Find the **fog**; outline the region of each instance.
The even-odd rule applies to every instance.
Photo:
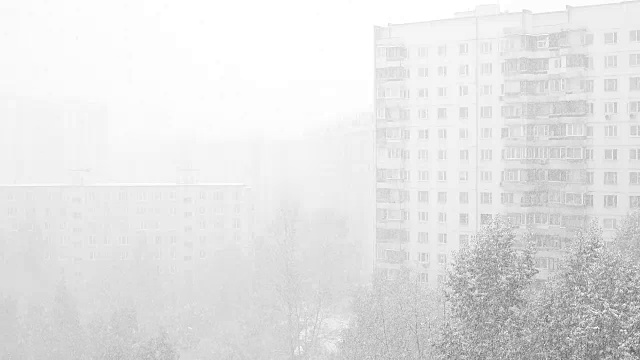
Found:
[[[564,215],[585,218],[579,227],[563,223],[564,238],[548,226],[537,233],[538,218],[517,214],[519,228],[513,231],[513,196],[503,170],[487,177],[475,154],[476,166],[466,171],[403,171],[423,160],[439,169],[447,166],[446,134],[427,126],[383,127],[387,109],[380,102],[420,96],[417,88],[390,100],[380,96],[379,48],[407,50],[373,27],[439,21],[487,4],[475,0],[433,1],[332,0],[314,1],[24,0],[0,0],[0,359],[318,359],[546,358],[532,350],[552,346],[546,336],[564,339],[582,354],[557,347],[547,358],[582,358],[593,351],[603,358],[637,357],[640,347],[625,338],[614,345],[597,343],[598,334],[574,340],[581,329],[636,329],[635,324],[594,321],[571,334],[555,333],[534,320],[553,318],[544,308],[572,309],[572,305],[544,302],[530,293],[576,295],[566,285],[583,274],[603,287],[584,290],[574,303],[592,309],[591,296],[606,298],[605,284],[640,295],[640,275],[634,264],[636,229],[631,215],[640,202],[633,186],[614,191],[626,208],[612,210],[614,190],[593,188],[593,170],[603,170],[605,185],[617,185],[618,169],[634,184],[633,139],[620,140],[621,154],[632,165],[551,165],[543,181],[555,174],[571,187],[573,170],[580,172],[579,202],[580,209]],[[535,13],[565,12],[569,7],[602,4],[597,0],[550,1],[506,0],[495,3],[500,13],[475,18],[507,17],[525,9]],[[598,266],[609,269],[620,260],[622,271],[562,272],[557,282],[541,285],[564,266],[554,252],[562,247],[563,264],[589,257],[569,245],[598,250]],[[437,43],[453,43],[450,55],[458,52],[456,36],[471,28],[458,24],[442,30],[419,29],[435,57]],[[470,160],[461,125],[451,125],[448,160]],[[618,75],[630,84],[619,109],[640,109],[634,86],[637,67]],[[617,15],[604,15],[599,31],[615,29],[626,40],[634,20],[611,21]],[[566,30],[562,21],[521,22],[539,34],[584,30]],[[483,134],[496,143],[512,135],[506,120]],[[636,318],[635,300],[617,298],[620,317]],[[411,56],[401,55],[398,67],[418,65],[418,47]],[[526,193],[515,202],[533,208],[541,198]],[[592,194],[606,203],[597,211],[584,210]],[[456,207],[447,224],[447,192],[456,203],[477,205]],[[631,64],[636,48],[630,46],[615,64]],[[489,215],[477,209],[493,201],[504,206]],[[458,60],[445,60],[451,78],[458,73]],[[505,160],[504,153],[482,149],[490,160]],[[477,114],[472,151],[480,153]],[[622,244],[610,255],[603,244],[613,239]],[[553,218],[555,205],[544,205],[544,220]],[[504,101],[497,82],[492,87],[498,105]],[[431,235],[420,228],[431,220],[436,230]],[[457,95],[460,81],[452,81],[449,95]],[[478,353],[465,353],[459,344],[467,344]],[[413,68],[402,80],[421,75]],[[488,115],[506,116],[497,106]],[[610,52],[597,48],[597,61]],[[438,150],[425,150],[440,137]],[[465,102],[452,96],[451,107]],[[524,91],[511,97],[529,100]],[[477,254],[496,254],[490,261]],[[395,61],[388,50],[383,61]],[[533,170],[530,163],[515,172]],[[441,117],[440,107],[428,116]],[[571,313],[570,320],[589,315]]]

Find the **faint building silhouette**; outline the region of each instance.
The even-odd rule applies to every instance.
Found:
[[[0,163],[2,167],[0,174],[0,183],[50,183],[54,182],[69,183],[73,177],[72,169],[90,169],[91,177],[96,180],[104,179],[108,172],[108,113],[104,106],[84,102],[43,100],[16,96],[0,96]]]

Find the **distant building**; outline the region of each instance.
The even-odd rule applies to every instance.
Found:
[[[344,219],[348,234],[346,240],[357,244],[358,258],[361,262],[358,266],[361,280],[368,280],[373,271],[373,262],[375,230],[375,214],[373,210],[375,195],[375,184],[373,180],[375,175],[374,151],[375,147],[375,129],[372,114],[367,112],[344,116],[324,128],[308,132],[298,140],[289,143],[283,155],[287,161],[282,170],[285,175],[286,193],[299,200],[304,210],[311,214],[315,211],[328,211]]]
[[[243,256],[250,257],[252,249],[252,205],[249,187],[241,184],[100,184],[79,186],[65,185],[0,185],[0,283],[5,290],[19,291],[28,283],[52,283],[44,280],[64,278],[73,290],[82,290],[95,285],[105,272],[124,272],[132,277],[134,273],[144,272],[142,278],[147,280],[159,278],[174,282],[179,285],[205,287],[210,283],[210,272],[204,271],[216,262],[216,254],[230,251],[237,257]],[[25,281],[24,274],[31,276],[30,281]]]
[[[415,263],[424,274],[420,278],[433,284],[443,279],[453,251],[466,245],[479,228],[497,214],[505,214],[520,231],[533,230],[538,248],[536,264],[544,278],[557,268],[559,258],[576,231],[584,228],[593,219],[597,219],[609,239],[623,216],[640,205],[640,15],[640,0],[620,3],[573,7],[569,6],[563,11],[535,14],[529,11],[502,13],[497,6],[483,6],[449,19],[375,27],[375,106],[377,137],[377,267],[390,275],[403,263]]]
[[[90,169],[93,179],[103,180],[107,174],[108,140],[108,115],[105,106],[94,104],[68,101],[60,102],[46,101],[24,97],[12,96],[0,96],[0,183],[32,183],[71,182],[73,169]]]

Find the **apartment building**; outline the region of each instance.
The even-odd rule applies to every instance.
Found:
[[[593,219],[597,219],[609,239],[623,216],[640,206],[640,16],[640,1],[567,8],[563,11],[543,13],[521,12],[501,13],[497,6],[482,6],[449,19],[375,27],[375,103],[377,142],[377,212],[376,249],[377,267],[391,275],[402,263],[416,264],[423,282],[436,283],[442,280],[452,252],[465,245],[480,226],[497,214],[507,216],[520,231],[533,231],[538,249],[536,264],[543,278],[555,270],[560,256],[576,230],[582,229]]]
[[[110,275],[118,275],[118,281],[124,281],[138,274],[143,284],[158,280],[175,284],[175,290],[211,283],[211,270],[220,259],[220,254],[227,252],[242,256],[251,256],[251,218],[252,206],[248,187],[241,184],[192,183],[188,184],[116,184],[74,185],[0,185],[0,283],[4,292],[26,294],[51,285],[64,278],[71,290],[82,296],[96,296],[89,288],[99,291],[100,283]]]

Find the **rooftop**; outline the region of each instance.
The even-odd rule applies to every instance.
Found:
[[[397,24],[390,23],[386,26],[397,26],[421,24],[449,21],[455,21],[461,19],[487,16],[508,15],[527,13],[531,13],[531,11],[524,9],[520,11],[508,12],[501,12],[499,4],[482,4],[484,5],[479,5],[473,10],[458,12],[455,13],[453,17],[430,20],[402,23],[395,23]],[[568,11],[575,8],[594,8],[606,6],[613,6],[629,4],[636,4],[640,3],[640,0],[629,0],[625,1],[613,2],[589,5],[566,5],[565,10],[534,13],[534,14],[541,14],[560,13]]]

